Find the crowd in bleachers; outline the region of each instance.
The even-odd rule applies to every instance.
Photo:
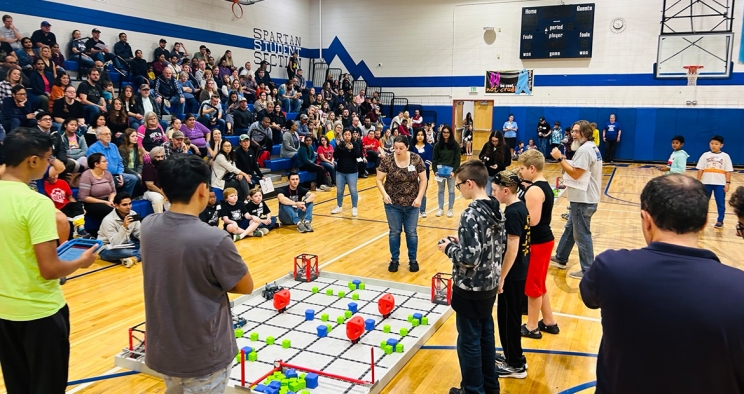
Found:
[[[327,191],[340,182],[355,191],[358,177],[366,178],[393,149],[393,140],[398,134],[410,137],[421,129],[431,144],[434,140],[434,125],[424,123],[421,111],[401,111],[390,120],[382,116],[377,90],[367,97],[363,89],[355,94],[348,73],[335,80],[330,74],[319,90],[306,81],[297,53],[293,54],[286,67],[287,80],[271,78],[269,65],[264,61],[254,70],[251,62],[240,63],[229,50],[216,58],[204,44],[193,55],[178,41],[171,46],[162,38],[151,56],[131,47],[123,31],[112,48],[100,40],[100,29],[93,29],[89,38],[76,29],[67,43],[59,41],[45,20],[31,37],[21,37],[10,15],[4,15],[0,35],[0,102],[0,142],[7,132],[22,127],[37,128],[53,136],[55,159],[45,180],[34,186],[51,197],[62,212],[68,212],[81,235],[96,235],[102,221],[115,210],[117,192],[149,201],[154,212],[161,212],[169,207],[154,170],[160,161],[175,154],[194,154],[208,160],[214,173],[211,186],[219,200],[228,199],[223,190],[235,191],[239,203],[249,204],[251,193],[267,178],[261,168],[283,175],[292,169],[310,191]],[[259,229],[240,228],[238,220],[227,230],[238,235],[258,235]],[[79,206],[85,207],[85,226],[81,225]],[[83,80],[75,87],[73,71]],[[343,161],[343,172],[337,172],[339,160]],[[60,54],[61,47],[67,48],[67,56]],[[117,90],[111,80],[120,82]],[[348,177],[352,167],[355,177]]]

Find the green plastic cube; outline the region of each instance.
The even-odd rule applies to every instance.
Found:
[[[414,320],[413,315],[408,315],[407,320],[410,323]]]
[[[239,328],[235,330],[235,338],[240,338],[244,335],[244,331],[240,328]]]
[[[406,328],[401,328],[400,331],[400,336],[404,337],[408,335],[408,329]]]
[[[384,353],[390,355],[388,354],[392,354],[393,350],[392,346],[386,345],[384,348]]]
[[[339,291],[338,293],[338,297],[340,298],[344,298],[346,293],[343,291]]]
[[[327,329],[327,333],[330,333],[332,330],[332,325],[330,324],[328,324],[326,325]]]
[[[326,294],[330,296],[334,295],[333,294],[333,289],[330,289],[330,288],[326,290]]]
[[[396,343],[395,352],[398,353],[403,353],[404,349],[404,348],[403,344],[399,343],[397,345]]]
[[[281,386],[280,389],[279,394],[287,394],[289,393],[289,389],[288,386]]]
[[[306,376],[306,373],[301,373],[300,372],[299,377],[300,380],[304,380]]]
[[[417,319],[413,319],[411,323],[413,327],[415,327],[419,326],[419,321]]]
[[[254,351],[252,351],[252,352],[248,354],[248,361],[254,362],[257,361],[257,353]]]
[[[291,341],[288,339],[286,339],[282,341],[282,347],[285,349],[287,349],[291,347]]]
[[[317,294],[319,291],[318,287],[316,286],[312,288],[312,292],[313,294]]]
[[[428,317],[422,317],[421,321],[421,325],[427,325],[429,324]]]
[[[348,319],[352,317],[353,313],[351,311],[347,310],[344,313],[345,318]]]
[[[339,324],[343,324],[345,321],[345,317],[343,316],[338,316],[336,320],[337,323]]]
[[[266,344],[269,345],[273,345],[275,342],[275,338],[271,336],[268,336],[266,339]]]
[[[285,379],[287,378],[281,380],[281,386],[286,386],[284,387],[288,386],[289,382],[289,379]]]
[[[327,314],[322,314],[321,317],[321,321],[326,322],[329,320],[329,315]]]
[[[300,383],[296,381],[292,382],[290,382],[288,386],[289,390],[296,393],[297,392],[300,390],[301,390]]]
[[[235,358],[236,362],[239,363],[240,363],[241,359],[241,352],[238,352],[238,353]]]
[[[359,300],[359,294],[355,293],[353,293],[352,296],[352,300]]]
[[[250,340],[253,341],[258,341],[259,339],[259,334],[255,332],[252,332],[250,335]]]
[[[356,285],[352,282],[349,282],[348,284],[348,288],[351,290],[355,290],[356,289]]]
[[[306,390],[303,390],[298,393],[299,394],[310,394],[310,391]]]
[[[383,350],[385,347],[386,345],[387,347],[387,342],[386,340],[382,340],[380,344],[380,346]]]
[[[383,328],[383,332],[386,333],[390,333],[391,331],[390,325],[384,325]]]
[[[360,290],[365,290],[366,287],[364,283],[360,283],[359,287],[357,288]]]

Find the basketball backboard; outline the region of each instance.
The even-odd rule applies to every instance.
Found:
[[[687,71],[683,66],[705,66],[700,70],[698,78],[702,79],[719,78],[729,78],[732,70],[731,60],[733,43],[733,33],[691,33],[689,34],[664,34],[659,36],[657,59],[655,74],[656,78],[687,78]]]

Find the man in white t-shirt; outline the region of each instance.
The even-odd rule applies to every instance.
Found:
[[[566,186],[566,196],[570,204],[570,211],[568,220],[563,234],[556,250],[556,256],[551,259],[552,265],[565,270],[568,259],[575,242],[578,246],[581,270],[569,274],[571,278],[580,279],[594,260],[593,244],[590,226],[592,217],[596,210],[600,199],[602,171],[602,157],[597,147],[593,141],[593,129],[588,121],[582,120],[573,124],[571,132],[574,141],[572,149],[575,153],[571,162],[566,161],[558,148],[552,149],[551,156],[556,160],[565,173],[564,182]]]
[[[729,155],[721,151],[724,139],[722,136],[717,135],[712,137],[709,143],[710,151],[703,153],[699,159],[696,167],[698,170],[697,179],[703,183],[708,191],[708,195],[713,194],[716,202],[718,216],[714,228],[720,229],[723,225],[725,210],[725,205],[724,198],[729,189],[731,181],[731,174],[733,171],[733,166]]]
[[[13,23],[13,18],[9,15],[5,14],[2,19],[3,24],[0,28],[0,41],[9,44],[13,50],[17,50],[22,49],[21,40],[22,36],[16,28]]]

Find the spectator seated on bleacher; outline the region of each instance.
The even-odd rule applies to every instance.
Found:
[[[251,139],[257,143],[261,148],[262,151],[268,151],[270,152],[273,146],[272,131],[270,126],[271,122],[270,118],[265,116],[266,117],[258,117],[256,121],[250,126],[248,133]]]
[[[131,196],[123,192],[117,194],[112,198],[114,209],[112,209],[108,215],[103,218],[98,235],[98,239],[104,242],[104,247],[98,255],[102,260],[112,262],[119,262],[124,266],[129,268],[137,262],[141,261],[140,250],[140,230],[141,218],[136,212],[132,210],[132,201]]]
[[[210,129],[200,122],[197,121],[193,114],[187,114],[182,125],[181,124],[180,130],[186,138],[189,138],[194,145],[198,148],[200,156],[206,157],[208,153],[207,147],[206,138],[210,133]]]
[[[160,76],[155,80],[155,88],[153,94],[157,97],[162,97],[162,102],[163,106],[161,110],[163,114],[170,114],[178,117],[184,113],[185,99],[183,95],[183,92],[179,87],[170,68],[165,68]]]
[[[270,86],[273,85],[269,76],[265,69],[259,68],[256,73],[255,81],[259,86],[263,83],[265,87],[270,89]]]
[[[219,95],[212,95],[209,100],[203,101],[200,106],[197,121],[209,130],[210,129],[218,128],[221,132],[226,133],[226,124]]]
[[[107,170],[109,163],[105,156],[100,153],[94,153],[88,156],[88,163],[89,169],[81,174],[78,195],[78,199],[83,202],[86,214],[86,222],[100,222],[112,211],[114,206],[113,202],[116,194],[116,188],[113,175]],[[93,236],[97,236],[97,229],[88,227],[89,231]]]
[[[319,189],[323,191],[327,191],[331,189],[330,186],[332,183],[327,175],[324,167],[316,163],[317,159],[317,155],[313,147],[313,140],[309,137],[305,137],[297,153],[297,163],[300,170],[315,173],[315,180],[313,183]]]
[[[136,130],[130,128],[125,131],[122,141],[118,148],[123,165],[125,173],[133,175],[141,178],[144,160],[138,148],[138,138]]]
[[[107,109],[105,101],[103,97],[103,92],[99,84],[100,74],[99,70],[95,68],[90,68],[88,71],[88,78],[79,84],[77,92],[80,101],[83,106],[84,115],[85,119],[88,124],[96,124],[92,122],[99,114],[107,112]]]
[[[235,166],[235,153],[229,140],[225,139],[221,141],[220,149],[214,158],[212,169],[211,187],[222,190],[231,187],[239,190],[239,200],[244,202],[247,197],[250,187],[250,175],[242,171]]]
[[[0,46],[0,51],[4,52],[8,54],[13,51],[21,48],[21,44],[22,36],[14,25],[12,16],[5,14],[2,18],[3,23],[0,27],[0,37],[2,38]]]
[[[149,84],[142,84],[140,87],[140,95],[135,98],[135,105],[133,113],[138,121],[138,128],[144,121],[144,115],[149,112],[154,112],[159,120],[159,123],[164,130],[168,127],[168,123],[162,119],[161,106],[162,102],[162,98],[151,95],[151,90]]]
[[[90,157],[96,153],[100,153],[106,157],[106,169],[113,176],[116,181],[115,187],[132,195],[135,187],[139,181],[139,177],[133,174],[125,173],[123,162],[118,149],[111,141],[112,136],[110,130],[106,126],[96,129],[97,142],[89,146],[88,151],[88,164],[89,172],[92,168]],[[99,159],[94,162],[98,163]]]
[[[294,159],[298,152],[300,144],[299,136],[297,132],[298,127],[298,123],[290,120],[286,124],[286,129],[283,135],[283,139],[280,152],[280,157],[287,159]],[[293,164],[293,168],[297,165]],[[296,163],[295,161],[292,163]]]
[[[11,90],[11,96],[3,99],[0,109],[0,122],[4,130],[11,131],[19,127],[35,127],[37,122],[35,118],[35,113],[36,109],[28,98],[26,89],[21,85],[14,85]],[[15,73],[21,70],[13,71],[9,74],[9,78]],[[2,137],[4,138],[4,133]]]
[[[280,105],[276,105],[273,112],[268,115],[270,119],[270,126],[272,138],[272,145],[278,145],[282,143],[282,137],[283,129],[287,122],[287,118],[282,110]],[[260,117],[257,119],[261,119]]]
[[[198,110],[199,104],[195,97],[194,93],[196,89],[192,82],[189,80],[189,76],[188,72],[181,71],[177,83],[183,92],[183,96],[185,100],[185,110],[190,113],[193,113]]]
[[[296,171],[291,171],[288,177],[289,183],[287,186],[277,189],[277,197],[279,204],[279,221],[284,225],[295,225],[300,233],[309,232],[313,232],[314,230],[311,225],[312,217],[313,203],[316,199],[316,195],[300,185],[300,176]]]
[[[260,220],[254,220],[249,213],[244,201],[238,198],[238,194],[236,189],[229,187],[224,190],[224,200],[220,204],[219,213],[222,218],[225,230],[232,235],[235,241],[243,239],[248,236],[261,237],[264,235],[264,231],[259,230]]]
[[[250,181],[252,188],[258,185],[260,180],[264,178],[259,166],[258,159],[260,148],[256,142],[251,140],[247,134],[244,134],[239,137],[239,146],[235,150],[235,166],[243,172],[250,175]]]
[[[85,53],[86,49],[85,44],[85,39],[81,37],[81,32],[78,30],[74,30],[72,34],[71,40],[68,45],[68,55],[71,61],[78,62],[80,67],[78,72],[81,72],[83,68],[90,69],[94,64],[94,60],[90,56]]]
[[[151,150],[150,155],[151,160],[149,162],[145,163],[142,172],[142,179],[147,189],[144,193],[144,199],[150,201],[152,205],[154,213],[161,213],[170,208],[170,204],[161,188],[157,168],[166,159],[165,150],[161,147],[156,147]]]
[[[76,231],[80,236],[84,231],[83,227],[84,219],[84,214],[83,203],[78,201],[73,197],[71,188],[65,180],[59,179],[58,174],[49,174],[44,183],[44,193],[53,201],[55,208],[62,212],[72,222]]]
[[[375,137],[376,129],[372,129],[367,132],[367,134],[362,140],[362,148],[363,148],[367,158],[367,162],[374,163],[374,168],[378,168],[380,161],[380,157],[383,153],[380,143]],[[369,123],[369,119],[365,119],[365,123]]]
[[[18,65],[26,72],[30,72],[33,68],[33,60],[36,58],[37,54],[34,48],[31,40],[27,37],[23,37],[21,41],[22,47],[21,49],[18,49],[14,52],[18,60]]]
[[[284,84],[280,85],[278,90],[278,94],[281,100],[282,108],[288,112],[299,112],[301,107],[302,101],[302,93],[295,89],[296,79],[288,79]]]
[[[168,61],[167,67],[171,70],[172,74],[177,78],[182,70],[179,64],[179,59],[177,54],[172,53],[165,57]]]
[[[144,117],[145,123],[137,129],[137,138],[138,148],[141,154],[144,156],[148,155],[150,151],[156,147],[162,147],[167,141],[167,137],[165,131],[159,123],[157,116],[154,112],[147,112]]]
[[[87,168],[87,158],[86,156],[88,147],[83,133],[79,128],[77,119],[71,117],[64,120],[61,125],[62,129],[60,133],[62,147],[65,151],[67,155],[67,159],[66,168],[68,173],[80,173]]]
[[[240,98],[238,107],[232,111],[233,123],[233,135],[240,135],[247,134],[249,129],[251,125],[255,120],[253,113],[248,109],[248,104],[247,100],[244,96],[241,100]]]
[[[139,86],[143,84],[149,84],[155,82],[150,80],[148,74],[147,76],[148,65],[147,61],[143,57],[143,52],[138,49],[135,52],[135,57],[129,61],[129,73],[134,84],[134,86]]]
[[[155,77],[154,79],[157,79],[157,77],[161,76],[164,70],[168,68],[168,64],[169,64],[166,58],[167,54],[162,54],[152,63],[152,67]]]

